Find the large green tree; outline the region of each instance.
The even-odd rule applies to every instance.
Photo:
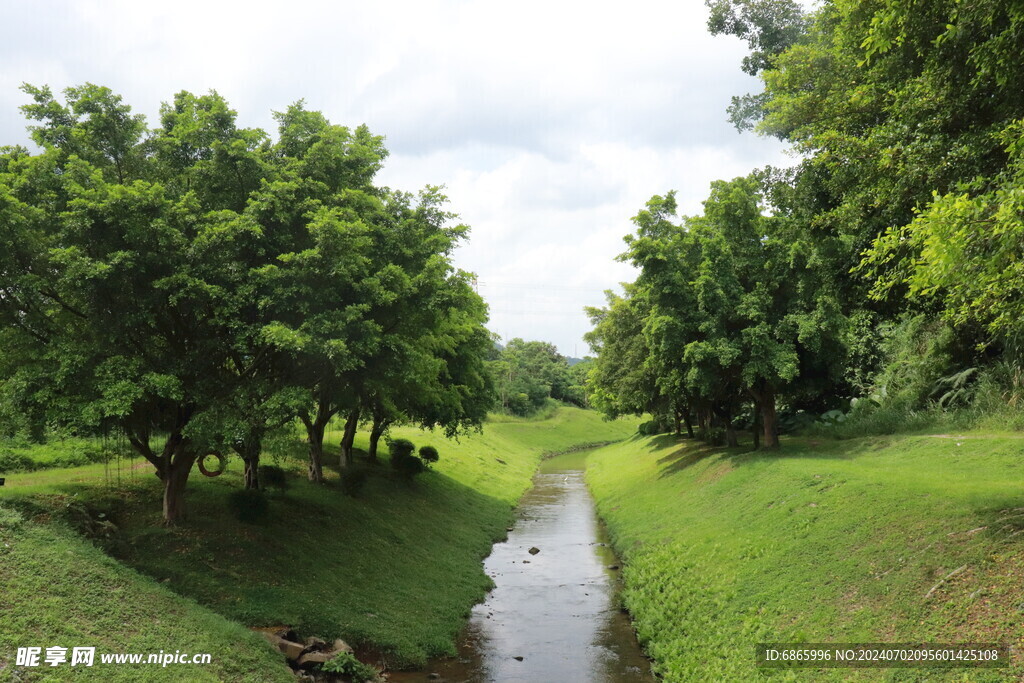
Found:
[[[840,342],[844,320],[827,278],[794,244],[788,218],[764,214],[762,183],[755,176],[714,182],[702,215],[675,222],[676,203],[672,194],[653,198],[634,219],[638,231],[627,239],[629,249],[624,256],[641,270],[635,287],[650,303],[641,325],[647,354],[646,367],[654,375],[658,393],[670,400],[674,411],[696,409],[703,433],[714,423],[720,424],[730,445],[737,443],[733,425],[744,404],[752,400],[762,419],[765,446],[778,446],[776,407],[779,397],[792,404],[809,385],[828,385],[831,367],[841,365],[843,348]]]
[[[1,263],[3,321],[21,334],[16,346],[34,345],[33,364],[48,369],[51,415],[95,428],[114,422],[127,433],[131,445],[151,462],[164,483],[164,517],[173,523],[183,515],[183,493],[195,459],[216,443],[215,428],[206,418],[261,361],[263,345],[243,323],[251,310],[246,283],[260,232],[238,212],[190,188],[183,176],[219,162],[216,150],[227,144],[260,163],[262,137],[237,128],[231,111],[220,117],[206,116],[223,103],[215,94],[199,100],[183,93],[174,100],[199,136],[188,144],[176,138],[174,125],[147,133],[141,119],[107,88],[88,85],[66,90],[66,104],[59,103],[48,88],[25,87],[35,102],[24,109],[38,123],[31,132],[42,153],[9,155],[0,181],[2,241],[9,247]],[[165,162],[171,149],[192,146],[176,167]],[[231,180],[248,193],[257,184],[235,176]]]

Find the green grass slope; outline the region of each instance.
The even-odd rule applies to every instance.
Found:
[[[753,680],[771,673],[755,669],[754,656],[756,642],[1004,642],[1019,649],[1024,643],[1024,440],[1018,435],[971,434],[958,436],[873,437],[843,441],[789,440],[774,454],[712,448],[667,436],[633,439],[597,451],[588,460],[588,479],[614,542],[625,562],[625,600],[641,639],[665,681]],[[1018,658],[1011,669],[832,669],[774,673],[779,680],[1021,680],[1024,667]]]
[[[494,542],[504,537],[515,503],[528,486],[542,454],[570,449],[581,444],[623,440],[636,430],[636,420],[606,421],[597,413],[563,406],[544,420],[503,419],[486,425],[483,433],[465,436],[456,441],[413,429],[396,429],[393,435],[438,448],[441,460],[432,470],[409,482],[395,476],[385,461],[371,469],[365,488],[356,498],[341,494],[337,470],[328,471],[326,486],[313,486],[304,480],[304,460],[284,458],[278,462],[294,472],[288,492],[270,495],[270,517],[261,524],[239,523],[227,500],[231,491],[242,488],[240,461],[232,460],[225,475],[211,480],[194,473],[187,496],[190,516],[186,524],[171,529],[159,525],[160,487],[147,468],[122,474],[119,486],[97,466],[10,475],[7,491],[40,506],[57,505],[75,493],[94,512],[112,519],[120,531],[109,543],[117,558],[223,616],[249,626],[291,625],[304,636],[337,637],[377,650],[388,665],[422,664],[429,656],[453,652],[453,642],[469,610],[491,585],[480,564]],[[338,430],[330,435],[327,464],[336,467]],[[355,444],[366,448],[365,434]]]
[[[59,525],[26,522],[17,511],[0,506],[0,680],[209,681],[294,681],[282,658],[254,633],[178,595],[110,558],[75,533]],[[63,663],[56,666],[17,667],[15,653],[21,647],[68,647],[68,660],[73,647],[96,647],[96,657],[92,667]],[[100,653],[150,654],[162,651],[211,654],[210,664],[127,665],[101,664]]]

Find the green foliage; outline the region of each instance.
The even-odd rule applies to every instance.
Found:
[[[627,414],[639,415],[657,410],[665,402],[658,389],[657,375],[648,360],[651,353],[647,338],[643,335],[645,321],[650,312],[650,305],[642,289],[626,284],[626,297],[620,297],[609,290],[605,294],[608,305],[604,308],[588,308],[587,312],[595,328],[583,336],[597,355],[589,372],[587,388],[589,403],[609,417]]]
[[[889,230],[875,241],[862,266],[877,275],[874,293],[881,298],[895,286],[905,285],[912,300],[939,300],[947,319],[959,326],[977,323],[985,325],[995,340],[1008,343],[1016,353],[1024,349],[1024,311],[1022,307],[1024,274],[1024,231],[1020,217],[1024,211],[1024,121],[1018,121],[1007,128],[1002,138],[1007,141],[1010,160],[1005,170],[994,178],[976,179],[947,194],[936,194],[926,208],[920,209],[910,224]],[[890,263],[911,248],[918,258],[903,260],[895,269]]]
[[[13,439],[0,441],[0,472],[25,472],[53,468],[77,467],[90,464],[109,462],[115,457],[115,453],[111,450],[98,446],[87,440],[72,439],[65,442],[56,440],[44,445],[33,446],[26,442]]]
[[[390,456],[390,464],[393,470],[404,478],[411,479],[428,469],[423,460],[415,455],[415,445],[410,440],[402,438],[388,440],[388,445]]]
[[[36,463],[32,458],[25,454],[21,453],[16,453],[8,449],[4,449],[0,448],[0,473],[6,473],[30,471],[37,469]]]
[[[186,477],[199,453],[231,446],[251,462],[259,455],[263,438],[298,415],[308,422],[313,454],[334,414],[385,409],[390,419],[443,428],[448,435],[480,426],[493,399],[484,359],[490,345],[484,301],[470,287],[470,275],[454,269],[450,256],[469,228],[454,224],[441,189],[429,186],[414,196],[372,184],[387,154],[382,138],[362,126],[350,130],[297,103],[276,114],[278,141],[260,130],[238,128],[236,114],[216,92],[201,96],[182,91],[160,109],[159,127],[152,129],[109,89],[88,84],[67,89],[61,104],[47,87],[23,86],[34,102],[24,107],[39,154],[9,147],[0,150],[0,341],[0,433],[39,436],[46,425],[80,427],[89,432],[119,429],[162,475],[169,523],[182,517]],[[152,434],[161,434],[165,443],[152,447]],[[320,461],[310,470],[321,479]]]
[[[936,383],[954,369],[954,361],[956,337],[952,329],[940,321],[929,320],[928,316],[918,315],[904,318],[897,324],[882,329],[883,339],[881,345],[885,360],[883,369],[875,379],[874,395],[879,403],[902,405],[912,410],[924,407],[935,391]]]
[[[656,419],[643,422],[637,427],[637,433],[641,435],[655,435],[665,433],[671,431],[671,426],[662,420]]]
[[[778,396],[791,403],[821,394],[838,384],[844,353],[842,341],[846,323],[839,300],[831,294],[831,271],[798,249],[799,225],[785,213],[769,216],[763,214],[765,180],[752,176],[713,183],[702,215],[676,222],[675,193],[653,197],[633,220],[637,232],[627,237],[628,250],[621,258],[641,269],[636,283],[627,289],[627,300],[609,296],[609,308],[589,311],[596,328],[587,339],[599,353],[592,376],[592,403],[611,416],[623,411],[652,413],[663,420],[690,421],[691,413],[697,413],[702,437],[710,437],[721,431],[729,445],[736,445],[734,421],[752,398],[760,411],[766,446],[776,446],[780,426],[775,416]]]
[[[579,388],[574,389],[573,377],[566,358],[558,353],[556,348],[550,343],[515,338],[496,354],[496,358],[488,363],[501,408],[514,415],[525,416],[541,408],[549,398],[581,404]]]
[[[270,508],[270,503],[265,494],[257,489],[239,489],[230,493],[228,497],[229,505],[238,520],[248,524],[260,524],[267,520]]]
[[[872,376],[885,374],[890,399],[907,402],[897,412],[916,411],[939,378],[969,367],[982,368],[1002,354],[1018,362],[1024,345],[1021,235],[1022,123],[1024,119],[1024,59],[1017,45],[1024,22],[1024,12],[1017,3],[993,0],[965,4],[951,0],[920,4],[883,0],[869,4],[837,0],[821,3],[805,16],[788,2],[713,1],[709,29],[747,39],[752,51],[743,68],[762,77],[765,92],[734,102],[733,115],[739,126],[759,122],[759,132],[789,141],[804,160],[789,171],[766,170],[768,196],[777,213],[793,222],[789,259],[804,260],[834,274],[825,290],[851,322],[844,334],[846,394],[865,395],[872,391]],[[878,333],[921,313],[946,321],[958,358],[913,380],[905,366],[881,370]],[[943,403],[969,399],[959,390]]]
[[[370,683],[379,680],[379,671],[371,665],[360,662],[351,652],[340,652],[322,665],[321,671],[340,674],[346,676],[354,683]]]
[[[707,26],[712,35],[731,35],[746,41],[751,53],[743,59],[741,69],[749,75],[755,75],[772,66],[777,56],[788,49],[802,38],[807,30],[807,18],[800,4],[791,0],[704,0],[710,11]],[[766,93],[733,97],[728,111],[730,120],[740,131],[752,129],[764,115],[765,104],[770,99]]]
[[[931,396],[937,403],[940,408],[948,408],[967,405],[973,397],[973,383],[977,376],[978,368],[971,367],[960,371],[946,377],[939,378],[934,384]]]
[[[435,463],[439,461],[439,454],[437,448],[427,445],[420,448],[418,452],[421,459],[427,463]]]
[[[403,438],[389,439],[387,443],[389,450],[390,457],[393,459],[403,456],[412,456],[415,451],[415,447],[414,443],[407,439]]]
[[[392,456],[391,461],[392,468],[399,474],[407,479],[411,479],[427,470],[427,466],[424,461],[414,455],[402,454]]]
[[[799,3],[789,0],[705,0],[710,10],[708,28],[712,35],[727,34],[747,41],[752,54],[743,59],[743,71],[751,75],[756,75],[772,65],[774,57],[788,49],[801,38],[806,28],[806,19]]]

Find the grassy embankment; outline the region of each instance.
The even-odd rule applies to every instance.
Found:
[[[988,435],[970,432],[958,438],[921,435],[858,438],[846,441],[790,439],[778,453],[751,453],[743,449],[712,448],[667,436],[637,438],[597,451],[589,460],[588,479],[615,544],[625,562],[625,602],[634,617],[638,633],[666,681],[754,680],[763,676],[753,665],[756,642],[1004,642],[1018,648],[1024,645],[1024,441],[1019,434]],[[805,670],[775,674],[786,680],[1021,680],[1024,666],[1018,655],[1011,670],[861,669]]]
[[[294,681],[294,676],[258,636],[108,557],[98,548],[61,525],[26,521],[17,511],[0,506],[0,680],[215,681]],[[66,647],[69,661],[73,647],[96,647],[96,660],[91,668],[79,666],[73,670],[67,662],[54,667],[15,667],[15,651],[20,647],[55,647]],[[209,653],[212,657],[211,665],[101,665],[100,653],[154,654],[161,652]]]
[[[423,663],[426,657],[448,652],[468,610],[491,586],[480,562],[495,541],[504,537],[513,506],[527,486],[542,454],[625,438],[635,431],[636,421],[604,422],[597,413],[565,407],[543,420],[498,418],[479,433],[449,443],[439,435],[398,428],[394,435],[439,448],[441,459],[434,469],[410,483],[394,476],[385,463],[373,468],[364,490],[355,498],[341,494],[336,471],[329,471],[327,486],[315,487],[303,480],[304,461],[285,457],[278,463],[294,472],[288,492],[271,495],[270,519],[259,525],[240,523],[228,504],[228,493],[241,488],[240,461],[231,461],[227,474],[213,480],[194,474],[188,494],[190,521],[177,528],[159,525],[160,488],[146,465],[117,484],[105,482],[103,465],[10,475],[2,495],[34,521],[1,532],[14,549],[0,555],[0,572],[17,578],[0,589],[0,602],[30,616],[0,628],[0,667],[17,646],[41,640],[108,643],[124,651],[144,651],[144,644],[201,651],[199,643],[243,671],[283,670],[270,651],[247,655],[263,663],[247,668],[235,648],[249,649],[252,639],[221,617],[249,626],[289,624],[305,636],[342,637],[354,644],[372,646],[392,665]],[[143,576],[109,559],[60,525],[41,523],[72,503],[95,519],[112,519],[118,530],[104,540],[117,558]],[[67,599],[40,602],[34,597],[43,584]],[[80,623],[70,632],[66,616],[81,614]],[[93,628],[88,609],[107,616]],[[42,552],[46,537],[64,548]],[[150,628],[155,619],[169,630],[162,634]],[[99,571],[114,577],[108,581],[90,578]],[[73,557],[74,573],[59,560]],[[366,447],[363,434],[356,445]]]

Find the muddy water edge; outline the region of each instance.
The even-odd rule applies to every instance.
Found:
[[[612,550],[583,478],[588,450],[556,456],[542,462],[530,491],[519,502],[516,523],[505,542],[496,544],[483,566],[496,585],[484,602],[475,606],[460,642],[457,657],[432,661],[423,672],[390,672],[388,680],[400,683],[427,681],[516,683],[527,682],[635,683],[655,681],[627,617],[618,607],[619,563]]]

